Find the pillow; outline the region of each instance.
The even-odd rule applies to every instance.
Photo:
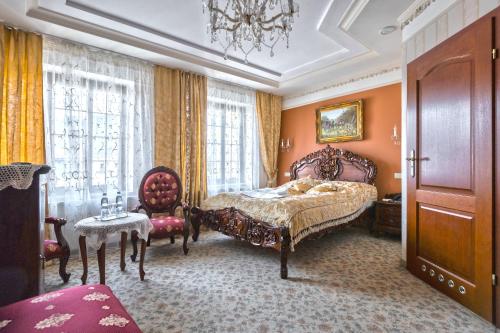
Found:
[[[298,182],[292,186],[292,188],[300,192],[304,193],[306,192],[310,189],[314,187],[314,184],[311,184],[303,182]]]
[[[288,194],[295,195],[297,195],[305,193],[312,188],[317,185],[322,184],[322,180],[312,179],[310,175],[309,176],[291,182],[289,182],[293,184],[288,189]]]
[[[305,193],[303,192],[298,190],[293,186],[291,187],[287,190],[288,194],[293,195],[300,195]]]
[[[303,184],[310,185],[310,187],[313,187],[322,183],[324,181],[322,181],[318,179],[313,179],[309,174],[307,177],[303,178],[301,178],[295,181],[295,184]]]
[[[334,184],[330,183],[323,183],[318,185],[317,185],[308,190],[307,193],[316,193],[329,192],[333,192],[337,191],[337,187]]]

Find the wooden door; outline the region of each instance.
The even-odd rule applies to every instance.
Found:
[[[493,255],[493,174],[493,144],[493,62],[492,58],[493,38],[493,17],[489,16],[478,21],[420,57],[408,65],[408,211],[408,230],[407,259],[408,269],[416,276],[469,308],[491,322],[493,313],[493,287],[492,283]]]

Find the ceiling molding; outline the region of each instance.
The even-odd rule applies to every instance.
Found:
[[[402,41],[405,42],[416,34],[430,23],[436,19],[459,0],[417,0],[404,12],[399,16],[398,21],[401,27],[402,33]]]
[[[356,20],[370,0],[354,0],[351,4],[348,9],[344,14],[340,21],[339,27],[345,31],[347,31]]]
[[[267,92],[291,97],[288,101],[299,99],[318,100],[321,96],[348,91],[347,85],[332,84],[332,79],[338,82],[365,76],[364,74],[400,64],[400,45],[378,47],[384,42],[378,34],[368,41],[361,32],[369,29],[371,34],[388,18],[392,20],[414,0],[384,0],[380,6],[368,0],[318,0],[303,6],[302,21],[296,25],[301,28],[296,35],[301,37],[287,54],[282,46],[283,56],[275,60],[258,54],[249,60],[254,62],[249,66],[238,61],[239,53],[231,54],[237,58],[225,61],[216,45],[212,45],[204,32],[204,17],[194,2],[176,2],[179,0],[151,0],[144,4],[128,2],[116,8],[113,1],[85,0],[1,0],[0,15],[4,19],[29,26],[33,30],[140,58],[154,63],[199,73],[215,78],[249,86]],[[185,26],[186,18],[194,10],[196,19]],[[167,11],[169,21],[157,8]],[[360,89],[350,82],[351,89]],[[379,9],[384,11],[382,15],[377,14]]]
[[[404,29],[427,9],[433,3],[437,0],[416,0],[409,8],[402,13],[398,19],[398,21],[402,30]]]
[[[401,82],[402,78],[402,73],[400,65],[374,72],[354,78],[349,80],[333,83],[324,87],[304,93],[285,97],[283,101],[283,110],[285,110],[322,101],[337,97],[371,89]]]
[[[272,87],[279,88],[279,81],[270,79],[259,75],[194,55],[190,53],[137,37],[129,34],[92,23],[45,8],[39,6],[38,0],[32,0],[27,4],[26,13],[27,16],[35,18],[72,29],[132,46],[180,60],[189,62],[228,74],[233,75]]]
[[[187,47],[196,49],[203,52],[209,53],[220,58],[224,58],[224,53],[213,49],[164,32],[124,18],[83,4],[77,0],[66,0],[66,5],[73,8],[122,24],[166,39],[183,45]],[[269,69],[250,62],[246,63],[245,60],[229,55],[227,57],[230,61],[262,71],[277,77],[281,77],[281,73]]]

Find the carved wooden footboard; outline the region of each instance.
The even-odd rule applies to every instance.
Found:
[[[213,230],[235,238],[239,240],[247,241],[253,245],[265,248],[272,248],[280,252],[281,263],[280,276],[285,280],[288,276],[288,270],[287,266],[288,256],[290,249],[291,238],[289,228],[285,227],[277,227],[261,221],[254,219],[241,211],[233,207],[216,210],[203,210],[193,207],[191,221],[194,229],[193,240],[197,241],[202,224]],[[361,215],[349,222],[327,228],[306,237],[305,239],[317,239],[328,233],[353,225],[359,225],[364,224],[370,226],[373,219],[373,210],[369,208],[364,211]]]
[[[255,219],[232,207],[216,210],[209,210],[205,211],[198,208],[193,208],[191,220],[194,228],[193,238],[194,242],[198,239],[201,223],[211,229],[233,237],[237,239],[247,241],[253,245],[266,248],[272,248],[280,252],[281,258],[281,278],[286,279],[288,274],[287,265],[288,252],[290,251],[290,233],[288,227],[277,227]]]

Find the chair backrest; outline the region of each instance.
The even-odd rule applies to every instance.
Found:
[[[163,213],[168,212],[170,215],[174,215],[175,209],[179,204],[182,196],[182,186],[180,178],[174,170],[163,166],[159,166],[152,169],[146,173],[141,182],[139,189],[139,201],[150,216],[153,213]]]

